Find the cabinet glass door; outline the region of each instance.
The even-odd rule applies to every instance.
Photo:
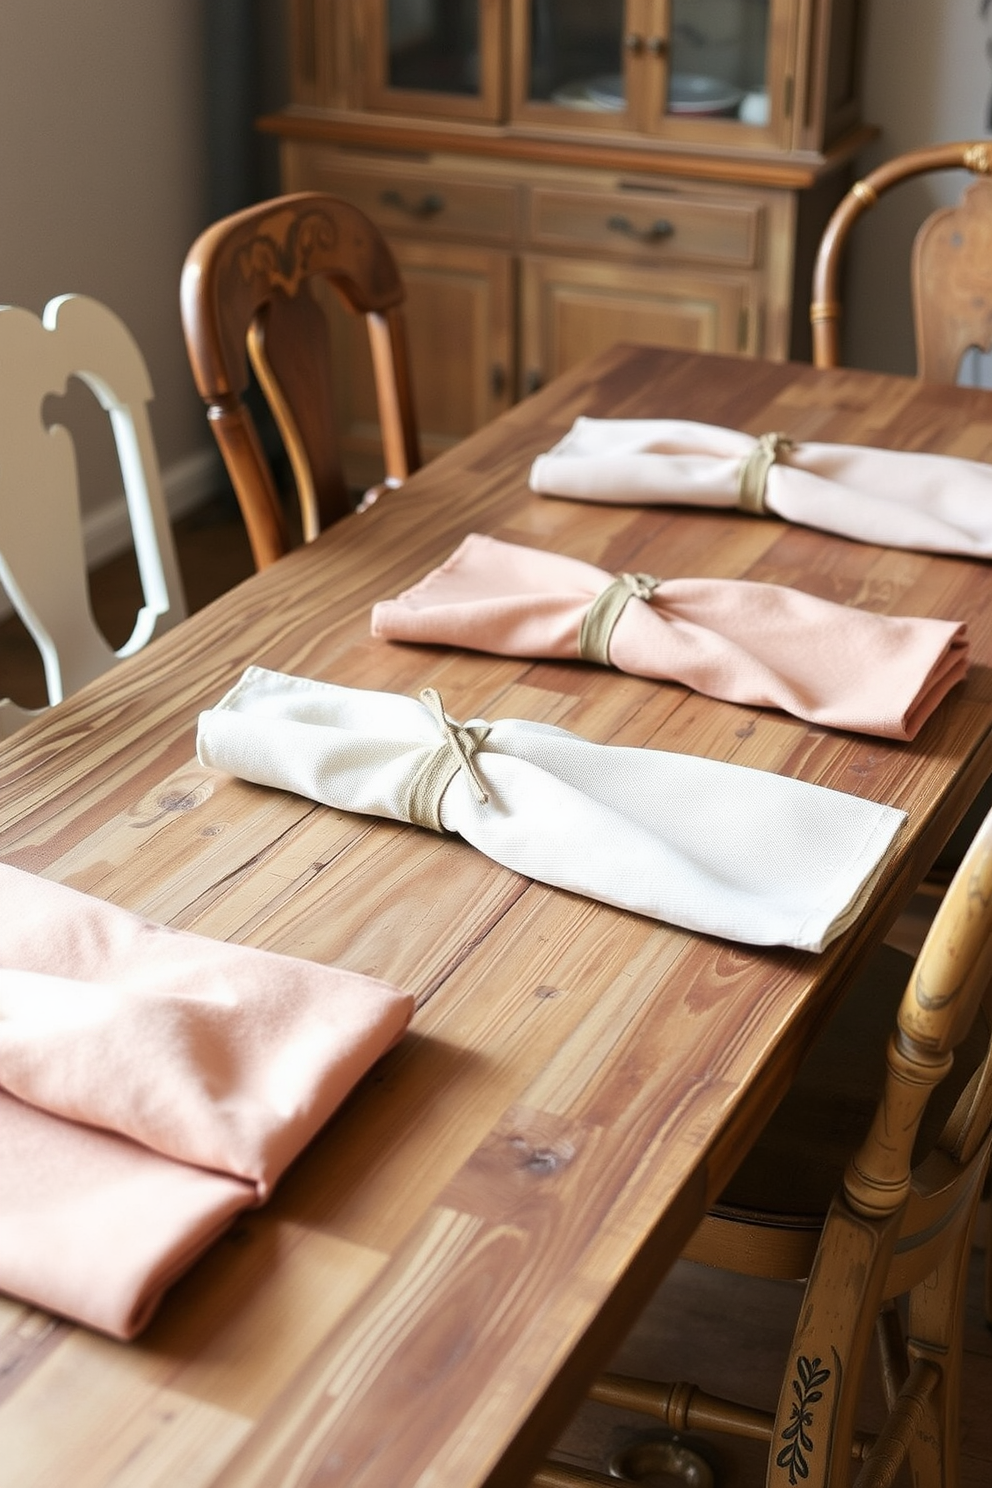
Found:
[[[770,0],[670,0],[669,67],[665,112],[671,118],[688,122],[717,119],[733,119],[759,128],[770,121],[768,61]]]
[[[513,117],[581,131],[609,129],[651,134],[712,145],[732,142],[758,147],[782,144],[785,125],[785,56],[793,42],[795,0],[512,0]]]
[[[499,109],[501,50],[500,0],[366,0],[370,66],[367,101],[370,107],[430,115],[497,119]]]
[[[623,121],[627,110],[624,70],[625,0],[531,0],[527,30],[524,106],[543,106],[567,111],[573,123],[613,123]]]
[[[479,37],[479,17],[477,0],[389,0],[387,24],[387,77],[390,88],[472,96],[478,93]]]

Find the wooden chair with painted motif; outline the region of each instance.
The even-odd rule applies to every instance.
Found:
[[[0,583],[41,653],[49,704],[55,704],[185,617],[186,607],[148,414],[153,389],[142,353],[124,323],[106,306],[85,296],[67,295],[49,301],[40,318],[23,307],[0,306]],[[91,610],[74,444],[65,426],[44,424],[43,405],[48,395],[63,395],[73,374],[86,384],[109,416],[120,467],[144,601],[128,641],[115,652],[98,627]],[[7,737],[33,715],[8,698],[0,700],[0,737]]]
[[[928,381],[956,383],[962,358],[968,350],[992,351],[992,180],[982,179],[992,174],[992,140],[955,142],[912,151],[886,162],[853,185],[835,209],[822,235],[814,268],[811,308],[814,365],[825,368],[841,365],[841,276],[850,234],[857,221],[888,191],[905,181],[931,172],[962,169],[980,178],[967,186],[957,206],[936,210],[921,224],[912,246],[910,271],[918,376]]]
[[[597,1380],[589,1397],[606,1405],[646,1413],[676,1432],[727,1432],[768,1443],[767,1483],[775,1488],[849,1488],[853,1464],[860,1464],[856,1488],[883,1488],[908,1459],[916,1488],[957,1488],[958,1420],[964,1298],[972,1232],[992,1143],[992,995],[992,813],[969,848],[916,961],[887,946],[880,947],[860,973],[755,1146],[683,1252],[687,1258],[743,1275],[807,1281],[793,1339],[785,1355],[777,1410],[764,1411],[707,1395],[689,1383],[665,1383],[606,1375]],[[875,1440],[856,1431],[856,1413],[874,1332],[880,1349],[888,1419]],[[617,1481],[549,1464],[534,1479],[535,1488],[574,1488],[581,1483]],[[904,1334],[896,1306],[900,1298],[908,1309]]]
[[[992,141],[977,140],[948,143],[913,151],[894,158],[854,184],[836,208],[822,236],[815,264],[810,312],[815,366],[827,368],[841,364],[841,277],[850,235],[860,217],[872,209],[883,194],[904,182],[935,171],[966,170],[976,177],[965,189],[957,205],[937,210],[926,218],[916,233],[911,251],[910,278],[918,377],[953,385],[958,379],[963,357],[973,349],[980,352],[992,351],[992,178]],[[937,859],[920,890],[933,898],[943,893],[980,821],[992,805],[991,780]],[[986,1317],[992,1326],[992,1239],[990,1235],[986,1285]]]
[[[274,473],[245,398],[252,366],[285,448],[295,481],[305,542],[355,507],[344,477],[332,395],[335,371],[326,312],[313,291],[322,281],[336,289],[347,307],[365,318],[370,342],[385,466],[384,488],[402,483],[421,464],[402,305],[406,294],[392,254],[375,225],[354,206],[324,193],[287,195],[246,209],[215,223],[196,240],[187,256],[181,283],[182,317],[192,371],[242,510],[257,568],[268,565],[289,550],[291,540]]]

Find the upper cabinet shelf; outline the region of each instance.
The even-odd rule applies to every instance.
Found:
[[[292,0],[293,102],[317,108],[498,125],[506,130],[597,139],[647,137],[679,150],[822,153],[857,124],[856,67],[859,0],[333,0]]]

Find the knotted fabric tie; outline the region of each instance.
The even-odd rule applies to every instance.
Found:
[[[768,474],[772,466],[780,456],[794,448],[793,440],[781,433],[771,432],[758,437],[755,447],[742,463],[739,477],[738,496],[738,507],[758,516],[766,514],[765,493]]]
[[[445,831],[440,818],[440,806],[445,790],[460,769],[465,774],[473,794],[480,804],[486,804],[489,798],[472,760],[490,732],[490,725],[482,720],[465,725],[451,721],[446,714],[439,694],[433,687],[420,691],[419,697],[439,728],[444,742],[429,757],[411,785],[408,807],[409,818],[412,823],[437,832]]]
[[[652,575],[641,573],[632,574],[624,572],[618,575],[609,586],[598,595],[583,617],[579,637],[579,654],[581,659],[610,666],[608,651],[613,630],[621,613],[631,598],[649,600],[662,581]]]

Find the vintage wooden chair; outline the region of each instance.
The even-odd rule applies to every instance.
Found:
[[[589,1393],[600,1403],[648,1413],[675,1431],[726,1431],[769,1443],[767,1484],[835,1488],[849,1483],[853,1459],[862,1461],[856,1488],[891,1484],[902,1459],[910,1460],[915,1488],[954,1488],[958,1481],[958,1410],[963,1304],[972,1228],[992,1144],[992,1059],[989,1052],[992,970],[992,813],[966,853],[916,962],[883,945],[860,974],[751,1153],[685,1250],[686,1257],[745,1275],[808,1280],[783,1372],[777,1412],[763,1412],[704,1394],[693,1387],[604,1375]],[[879,1338],[889,1419],[874,1442],[855,1430],[855,1414],[873,1329]],[[533,1481],[541,1488],[614,1481],[548,1464]],[[895,1301],[908,1296],[908,1323],[904,1338]]]
[[[48,700],[54,704],[184,617],[186,608],[147,410],[153,388],[140,350],[124,324],[109,308],[85,296],[67,295],[49,301],[41,318],[20,307],[0,306],[0,583],[42,654]],[[68,430],[61,426],[45,427],[42,408],[46,396],[65,394],[69,376],[76,375],[89,387],[109,416],[118,454],[144,600],[129,640],[115,653],[97,626],[90,605],[74,446]],[[0,737],[6,737],[33,715],[8,698],[0,700]]]
[[[957,206],[936,210],[921,225],[914,240],[911,257],[911,287],[918,376],[927,380],[955,384],[964,354],[973,348],[987,353],[992,347],[992,180],[979,179],[967,186]],[[964,169],[981,178],[992,174],[992,140],[948,143],[907,153],[889,161],[852,186],[833,213],[822,236],[814,268],[811,310],[814,364],[822,368],[840,365],[840,277],[847,241],[853,225],[889,189],[909,179],[935,170]],[[992,780],[939,856],[921,888],[922,894],[939,898],[958,865],[966,846],[992,802]],[[992,1325],[992,1248],[990,1244],[986,1292],[986,1317]]]
[[[964,352],[974,347],[982,351],[992,350],[992,180],[978,180],[967,187],[957,207],[937,210],[924,221],[914,240],[911,261],[911,280],[918,376],[931,381],[955,383]],[[820,368],[840,365],[840,272],[852,225],[888,190],[907,179],[936,170],[962,168],[980,177],[992,174],[992,140],[957,142],[911,151],[884,164],[853,185],[833,213],[822,236],[814,268],[811,310],[814,364]]]
[[[181,309],[191,368],[242,510],[257,568],[265,567],[287,551],[291,541],[275,478],[244,396],[249,385],[249,358],[284,445],[292,469],[301,511],[305,542],[354,507],[345,483],[333,418],[331,357],[326,313],[310,290],[313,281],[321,278],[334,286],[351,309],[365,317],[369,333],[385,461],[385,486],[399,484],[421,464],[402,311],[404,290],[393,256],[375,225],[352,205],[322,193],[299,193],[250,207],[212,225],[192,245],[181,276]]]

